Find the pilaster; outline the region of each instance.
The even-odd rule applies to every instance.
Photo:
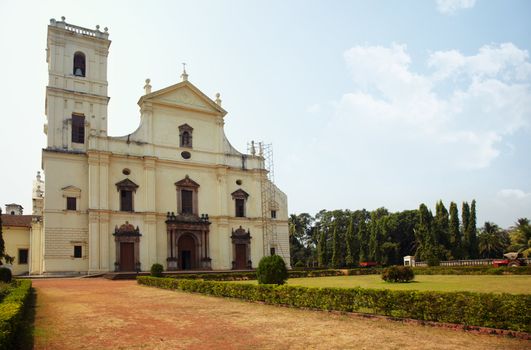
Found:
[[[99,213],[94,211],[89,211],[89,242],[88,246],[89,266],[89,272],[93,272],[100,271],[100,246],[99,217]]]
[[[108,238],[111,234],[109,224],[109,213],[105,212],[99,212],[99,230],[100,256],[99,269],[103,271],[113,271],[114,267],[109,260],[109,240]]]

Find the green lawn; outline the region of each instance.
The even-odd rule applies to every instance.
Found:
[[[501,293],[503,292],[515,294],[531,294],[531,276],[527,275],[508,275],[504,276],[486,275],[419,275],[415,277],[415,281],[410,283],[388,283],[383,281],[379,275],[368,275],[364,276],[339,276],[327,277],[299,278],[289,279],[287,284],[309,287],[330,287],[351,288],[356,287],[401,290],[464,291]],[[248,283],[256,283],[256,281],[248,281]]]

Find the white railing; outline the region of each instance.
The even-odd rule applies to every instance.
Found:
[[[97,38],[103,38],[107,39],[109,34],[107,28],[104,28],[104,32],[99,31],[99,25],[97,25],[95,30],[90,29],[78,26],[71,24],[65,22],[65,17],[62,17],[60,22],[52,18],[50,21],[50,25],[55,27],[62,28],[68,31],[73,32],[77,34],[89,36]]]
[[[499,259],[478,259],[462,260],[440,261],[439,266],[486,266],[493,265],[493,260],[506,260],[504,257]],[[423,267],[428,266],[426,262],[422,261],[418,262],[416,260],[412,266]],[[531,258],[520,259],[527,265],[531,265]]]

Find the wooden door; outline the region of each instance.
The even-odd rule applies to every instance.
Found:
[[[245,244],[236,244],[236,258],[235,260],[236,264],[235,268],[238,269],[246,269],[247,267],[247,245]]]
[[[134,243],[132,242],[121,242],[120,245],[120,271],[134,271],[135,269],[134,252]]]
[[[180,266],[179,267],[184,270],[188,270],[196,268],[196,251],[195,242],[191,235],[186,234],[180,237],[178,241],[178,250]]]

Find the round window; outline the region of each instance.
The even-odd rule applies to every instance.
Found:
[[[190,152],[186,151],[183,151],[181,154],[181,156],[185,159],[190,159],[191,157],[191,156]]]
[[[237,186],[238,185],[242,185],[242,181],[243,180],[239,179],[237,180],[236,181]]]
[[[126,168],[125,167],[122,171],[123,174],[126,175],[130,175],[131,172],[130,169]]]

